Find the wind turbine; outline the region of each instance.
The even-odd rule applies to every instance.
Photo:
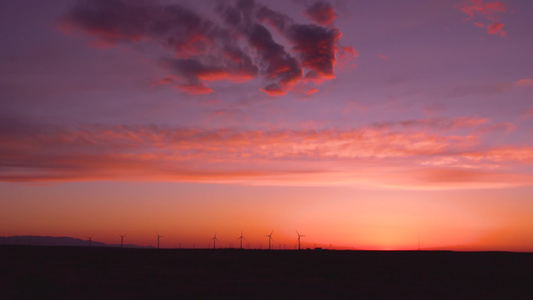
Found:
[[[216,231],[213,238],[211,238],[213,241],[213,249],[216,249],[216,241],[218,240],[216,236]]]
[[[297,231],[296,232],[298,236],[298,250],[302,249],[301,248],[300,245],[300,241],[301,237],[305,237],[305,235],[298,234],[300,233]]]
[[[89,247],[91,246],[92,239],[93,235],[92,235],[88,237]]]
[[[272,235],[273,231],[268,235],[264,235],[269,238],[269,250],[271,250]]]
[[[120,243],[122,249],[123,245],[123,240],[126,235],[127,234],[122,234],[124,235],[120,235],[121,239],[121,245]]]
[[[157,247],[159,250],[160,246],[160,238],[164,236],[161,236],[157,231]]]
[[[241,234],[239,238],[236,239],[240,240],[240,247],[241,251],[243,249],[243,245],[242,244],[244,239],[242,231],[241,230]]]

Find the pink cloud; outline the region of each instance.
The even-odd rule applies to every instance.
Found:
[[[353,60],[357,57],[359,56],[359,54],[357,50],[353,47],[349,46],[343,46],[339,48],[339,66],[342,67],[346,67],[355,66],[355,64],[353,64]]]
[[[491,21],[489,25],[478,21],[473,24],[477,27],[486,28],[488,34],[498,34],[505,38],[506,32],[502,30],[503,24],[498,22],[500,14],[507,11],[507,7],[499,1],[489,2],[486,3],[481,0],[466,0],[461,4],[459,4],[454,7],[461,10],[467,17],[466,20],[474,19],[478,15],[483,16],[486,20]]]
[[[355,67],[354,59],[359,56],[359,54],[357,50],[353,47],[349,46],[341,46],[338,50],[338,61],[338,67],[342,69],[343,68],[348,68]]]
[[[343,114],[348,114],[354,112],[364,112],[368,110],[368,106],[357,101],[350,101],[346,103],[342,110]]]
[[[504,37],[506,34],[506,32],[502,30],[503,24],[495,22],[490,25],[487,26],[488,32],[490,34],[500,34],[500,36]]]
[[[533,85],[533,79],[527,78],[529,79],[522,79],[515,82],[516,87],[517,86],[526,87],[532,87]]]
[[[514,162],[529,163],[527,164],[533,163],[533,147],[515,147],[508,146],[504,147],[499,147],[482,152],[469,152],[462,154],[462,157],[478,162],[483,161],[487,161],[499,163]]]
[[[176,79],[172,76],[168,75],[154,83],[153,85],[167,85],[175,82]]]
[[[286,91],[285,91],[280,87],[276,84],[271,84],[259,90],[270,96],[281,96],[286,94]]]
[[[334,21],[337,16],[333,8],[329,3],[323,2],[317,2],[307,9],[304,13],[307,17],[316,23],[320,25],[330,25]]]
[[[179,84],[174,87],[181,91],[192,95],[204,94],[208,94],[212,92],[213,92],[213,90],[209,88],[202,83],[198,83],[200,84]]]
[[[489,125],[489,120],[485,118],[471,117],[459,117],[455,118],[437,118],[415,119],[396,122],[385,122],[374,124],[373,127],[383,129],[393,130],[396,129],[408,130],[412,129],[417,130],[446,131],[461,129],[477,129],[484,128],[484,125]]]
[[[474,18],[476,14],[480,14],[486,17],[490,20],[494,20],[499,13],[507,11],[507,7],[498,1],[484,3],[482,0],[467,0],[460,4],[456,5],[456,8],[458,8],[467,15],[469,19]]]
[[[501,147],[496,149],[488,151],[485,155],[486,160],[491,160],[496,162],[515,161],[527,163],[533,163],[533,147]]]
[[[415,187],[425,186],[430,189],[433,188],[439,188],[452,186],[456,189],[459,188],[468,189],[470,188],[477,189],[506,188],[515,186],[526,185],[533,179],[533,176],[526,174],[518,174],[488,170],[475,170],[467,169],[445,168],[427,168],[427,169],[418,169],[415,176],[419,181],[419,185],[415,185]]]
[[[472,94],[482,96],[488,96],[507,92],[512,89],[518,87],[533,87],[533,79],[528,78],[524,78],[516,81],[500,82],[491,83],[485,84],[472,84],[455,87],[449,96],[463,96]]]
[[[319,91],[315,88],[312,88],[308,90],[304,93],[307,95],[310,95],[318,92]]]
[[[503,179],[519,175],[512,172],[514,166],[533,163],[533,148],[510,146],[495,148],[482,147],[478,136],[469,131],[464,134],[447,132],[452,130],[485,126],[488,121],[474,118],[451,120],[445,124],[444,120],[416,122],[412,121],[353,129],[255,130],[240,131],[226,128],[208,130],[191,128],[170,128],[153,126],[87,125],[72,127],[50,126],[36,126],[33,130],[17,131],[18,126],[8,126],[0,140],[4,146],[0,151],[0,180],[7,181],[133,180],[151,180],[285,184],[302,184],[309,183],[338,184],[357,183],[376,186],[412,187],[426,182],[438,186],[459,182],[466,186],[483,182],[511,184]],[[484,180],[489,177],[473,176],[476,172],[497,178],[502,181]],[[228,112],[222,111],[216,116],[226,116]],[[397,130],[397,126],[405,127],[409,130]],[[358,164],[357,170],[350,168],[354,164]]]

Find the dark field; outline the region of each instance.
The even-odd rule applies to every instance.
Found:
[[[304,298],[355,299],[533,299],[533,253],[480,252],[473,253],[447,252],[425,252],[323,251],[209,250],[129,249],[94,247],[54,247],[0,246],[0,299],[100,299],[203,298],[300,299]]]

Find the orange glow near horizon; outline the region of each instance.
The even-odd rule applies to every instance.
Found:
[[[525,208],[533,211],[533,206],[520,189],[513,191],[515,199],[511,201],[501,199],[502,191],[493,192],[480,190],[458,192],[454,191],[382,191],[335,187],[310,188],[286,187],[251,187],[230,185],[121,183],[119,189],[105,182],[31,185],[12,185],[7,188],[7,197],[18,197],[18,201],[7,210],[3,209],[0,215],[3,221],[2,234],[6,236],[19,235],[68,236],[84,239],[93,234],[93,240],[113,244],[120,242],[119,234],[126,234],[125,243],[155,246],[157,231],[162,235],[161,246],[165,248],[207,248],[215,231],[219,240],[217,247],[238,247],[238,238],[242,229],[245,239],[245,248],[266,248],[269,240],[264,236],[274,229],[274,248],[296,249],[296,230],[305,235],[301,242],[304,249],[317,247],[339,249],[383,250],[417,250],[419,241],[421,249],[533,251],[533,241],[527,237],[533,235],[533,225]],[[33,194],[32,189],[54,191],[54,194]],[[85,192],[83,196],[76,192],[79,188]],[[72,196],[76,196],[78,201],[70,201]],[[465,194],[461,200],[456,197],[460,194]],[[97,186],[99,190],[92,190],[91,186]]]
[[[1,87],[0,92],[0,237],[17,235],[64,236],[117,244],[125,233],[125,243],[156,246],[159,231],[163,248],[186,247],[207,248],[215,231],[221,247],[237,247],[241,230],[246,238],[245,247],[266,249],[269,240],[264,236],[273,230],[274,248],[296,249],[297,231],[303,234],[302,247],[379,250],[484,250],[533,251],[533,68],[531,36],[533,1],[439,0],[427,4],[405,1],[367,1],[362,5],[356,1],[238,1],[60,1],[32,1],[3,1],[2,7],[10,16],[2,19],[6,32],[0,52]]]

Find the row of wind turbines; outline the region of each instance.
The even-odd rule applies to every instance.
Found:
[[[268,250],[271,250],[272,248],[272,242],[273,240],[272,235],[274,231],[272,230],[270,234],[264,236],[267,237],[268,237]],[[301,250],[301,237],[305,237],[306,236],[298,233],[300,232],[296,231],[296,233],[298,237],[297,239],[298,243],[298,250]],[[243,240],[247,240],[246,239],[243,235],[243,233],[241,230],[241,235],[236,239],[239,240],[240,240],[240,248],[242,251],[243,247]],[[210,239],[213,240],[213,249],[216,249],[216,241],[218,240],[216,236],[217,235],[215,231],[215,233],[214,236]]]
[[[126,234],[122,234],[120,235],[119,235],[121,239],[120,245],[121,249],[123,246],[124,236],[125,238]],[[89,248],[91,246],[93,235],[87,237],[88,241]],[[159,247],[159,240],[161,236],[158,233],[158,249]]]
[[[272,250],[272,243],[273,239],[272,236],[274,231],[272,230],[269,235],[265,235],[265,237],[268,237],[268,250]],[[301,250],[301,238],[306,236],[296,231],[297,236],[297,240],[298,250]],[[246,239],[243,235],[243,234],[242,230],[241,233],[237,240],[240,240],[240,247],[239,247],[242,251],[243,247],[243,240],[247,240]],[[213,249],[216,249],[217,234],[216,231],[214,235],[210,240],[214,241],[213,242]],[[159,250],[160,246],[160,239],[165,236],[163,236],[158,233],[160,232],[157,232],[157,247]],[[120,247],[122,248],[124,244],[124,238],[127,234],[120,234]],[[88,245],[91,246],[93,235],[87,237],[88,241]]]

